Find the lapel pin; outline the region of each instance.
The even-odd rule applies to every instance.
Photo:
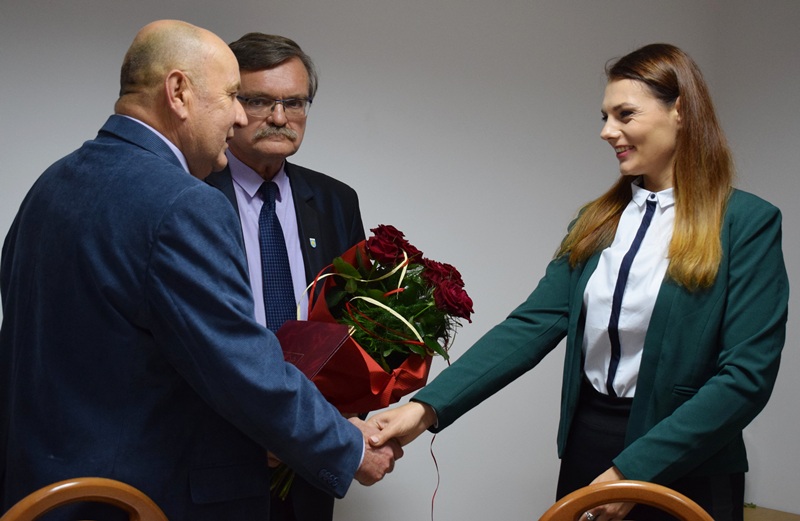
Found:
[[[314,248],[316,248],[316,239],[314,238],[309,238],[309,242],[311,247]]]

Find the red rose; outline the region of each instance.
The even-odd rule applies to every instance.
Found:
[[[449,264],[436,261],[429,259],[423,259],[422,263],[425,267],[421,275],[434,287],[439,285],[444,281],[451,281],[463,288],[464,284],[461,274],[455,267]]]
[[[466,319],[471,322],[470,316],[473,312],[473,302],[461,285],[451,280],[444,280],[439,283],[434,291],[434,299],[436,304],[439,308],[447,313],[457,317]]]
[[[401,262],[404,256],[403,251],[407,255],[410,260],[422,256],[422,252],[408,242],[405,238],[404,234],[391,225],[381,225],[376,228],[371,229],[374,235],[367,240],[366,247],[371,257],[376,261],[382,264],[392,265]]]
[[[393,226],[391,225],[379,225],[378,227],[370,229],[370,230],[376,238],[390,242],[400,242],[405,241],[405,237],[403,233]]]

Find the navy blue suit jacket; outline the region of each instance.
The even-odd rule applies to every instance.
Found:
[[[26,494],[55,480],[88,475],[115,478],[142,489],[159,504],[171,520],[248,520],[268,518],[269,500],[265,449],[271,450],[311,482],[339,498],[344,495],[358,467],[363,448],[363,435],[337,412],[295,368],[284,363],[276,337],[255,322],[237,216],[221,193],[183,171],[176,157],[158,137],[137,122],[113,115],[95,138],[45,171],[25,198],[3,246],[0,280],[4,318],[0,335],[0,506],[4,511]]]

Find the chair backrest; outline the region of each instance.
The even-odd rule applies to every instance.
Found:
[[[18,502],[1,517],[0,521],[33,521],[43,514],[63,505],[79,502],[98,502],[111,504],[127,512],[131,521],[169,521],[164,513],[149,497],[139,490],[127,484],[111,479],[91,477],[85,477],[66,480],[49,485],[33,492]]]
[[[574,521],[585,512],[590,509],[603,504],[619,502],[630,502],[649,505],[660,509],[683,521],[713,521],[712,517],[696,503],[684,495],[664,486],[646,482],[626,480],[593,484],[575,491],[562,498],[553,505],[540,517],[539,521]]]

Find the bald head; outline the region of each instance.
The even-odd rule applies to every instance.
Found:
[[[178,148],[185,156],[190,172],[200,178],[226,164],[224,151],[228,148],[226,142],[233,134],[233,127],[246,124],[247,119],[236,97],[240,83],[238,64],[234,55],[225,42],[209,31],[178,20],[160,20],[147,25],[138,32],[126,55],[121,69],[120,96],[115,106],[115,113],[133,117],[151,126]]]
[[[159,88],[167,74],[172,70],[181,70],[194,79],[202,76],[198,72],[199,64],[208,51],[207,47],[218,38],[208,31],[184,22],[175,20],[161,20],[149,24],[141,29],[137,34],[125,57],[121,70],[120,85],[120,97],[133,94],[144,94]]]

